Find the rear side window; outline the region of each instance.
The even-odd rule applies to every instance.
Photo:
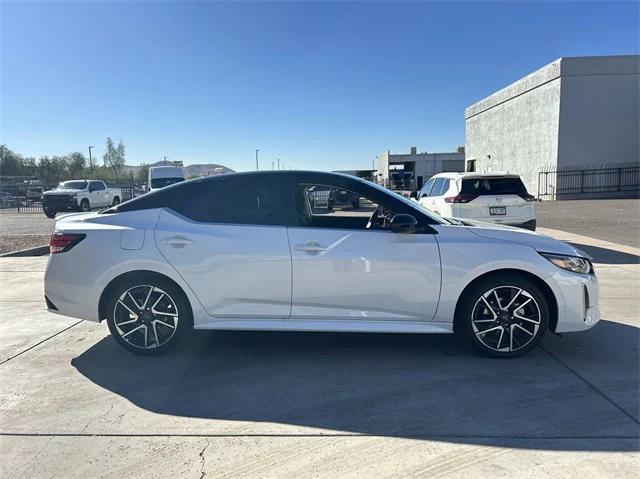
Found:
[[[260,225],[290,225],[294,219],[290,213],[293,202],[293,194],[287,199],[289,188],[271,178],[244,178],[235,180],[205,181],[193,185],[192,191],[186,192],[176,199],[172,209],[190,219],[197,222]]]
[[[490,195],[513,195],[528,196],[526,188],[519,177],[498,177],[494,178],[482,178],[462,179],[461,195],[473,195],[477,196]]]

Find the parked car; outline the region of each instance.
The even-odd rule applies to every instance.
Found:
[[[53,219],[57,213],[61,211],[80,211],[87,212],[95,208],[103,208],[116,205],[120,203],[122,198],[122,191],[118,188],[108,188],[106,184],[100,180],[71,180],[60,183],[58,187],[42,194],[42,207],[46,216]]]
[[[148,185],[149,191],[151,191],[165,187],[185,180],[184,172],[183,168],[175,166],[158,166],[149,168],[148,177]]]
[[[57,221],[43,283],[48,311],[91,321],[106,321],[114,339],[127,350],[141,354],[157,354],[175,345],[189,329],[331,331],[426,333],[458,333],[486,354],[502,357],[516,356],[535,348],[547,330],[558,333],[588,330],[600,320],[597,280],[589,256],[571,245],[533,232],[494,225],[462,225],[444,220],[410,200],[370,182],[342,174],[314,172],[278,171],[228,174],[191,180],[156,191],[98,213],[70,215]],[[315,185],[353,192],[377,207],[369,217],[356,210],[315,215],[305,193]]]
[[[420,190],[410,195],[426,208],[444,217],[467,219],[519,227],[534,231],[536,227],[536,215],[533,201],[534,197],[528,193],[524,184],[518,175],[505,173],[442,173],[434,176],[426,182]]]

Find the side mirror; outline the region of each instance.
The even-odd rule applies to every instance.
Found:
[[[409,197],[412,199],[416,199],[417,201],[418,197],[418,192],[416,191],[411,191]]]
[[[390,230],[394,233],[411,234],[416,232],[418,222],[415,217],[409,214],[397,214],[392,217],[390,224]]]
[[[88,188],[88,192],[90,193],[94,191],[96,189],[92,186],[89,186]]]

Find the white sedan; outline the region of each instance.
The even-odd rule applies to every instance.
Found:
[[[457,333],[486,354],[502,357],[518,356],[536,347],[547,330],[558,333],[587,330],[599,321],[598,284],[589,257],[568,244],[536,233],[508,227],[448,222],[413,202],[383,188],[351,176],[330,173],[285,171],[279,172],[238,173],[186,181],[131,200],[102,212],[67,216],[57,222],[45,276],[45,299],[49,311],[91,321],[106,321],[115,340],[127,350],[141,354],[159,353],[173,346],[190,329],[330,331],[417,333]],[[317,188],[345,191],[359,198],[358,208],[331,209],[313,204],[309,198]]]

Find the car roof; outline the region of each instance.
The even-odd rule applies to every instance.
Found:
[[[520,176],[516,174],[505,172],[498,171],[496,172],[485,172],[481,173],[477,172],[448,172],[436,174],[431,178],[451,178],[456,179],[463,178],[467,179],[482,178],[519,178]]]

